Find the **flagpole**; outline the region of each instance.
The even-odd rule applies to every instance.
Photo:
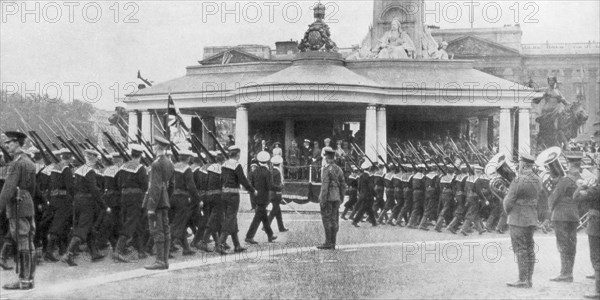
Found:
[[[171,94],[169,93],[167,102],[167,112],[163,117],[163,119],[166,114],[167,117],[165,123],[165,136],[168,141],[171,141],[170,136],[170,129],[169,118],[168,118],[170,110],[171,110],[171,102],[173,101],[171,97]]]

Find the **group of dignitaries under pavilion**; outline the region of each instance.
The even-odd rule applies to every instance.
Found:
[[[4,231],[10,231],[4,240],[0,254],[0,266],[5,269],[12,268],[7,260],[9,253],[15,253],[20,279],[18,283],[4,285],[10,289],[32,289],[37,257],[49,262],[61,262],[75,267],[81,243],[86,245],[92,261],[103,259],[103,248],[111,248],[114,261],[127,262],[132,261],[130,247],[135,248],[139,260],[155,254],[156,260],[145,269],[168,269],[169,260],[180,245],[183,255],[194,255],[194,248],[208,252],[228,253],[227,239],[231,236],[234,252],[246,251],[239,241],[237,220],[241,186],[251,194],[255,215],[245,237],[245,243],[256,244],[254,237],[261,222],[270,243],[277,239],[269,224],[276,217],[280,231],[285,231],[279,207],[283,191],[282,158],[263,151],[258,154],[247,178],[239,161],[240,149],[232,144],[226,152],[210,151],[217,160],[206,164],[197,153],[183,147],[179,150],[176,160],[169,152],[172,143],[157,135],[154,146],[155,160],[149,164],[142,145],[130,144],[127,154],[129,158],[125,163],[121,153],[112,153],[110,166],[101,169],[101,154],[91,148],[84,151],[85,163],[78,165],[68,150],[59,150],[54,153],[61,161],[47,166],[35,147],[23,151],[27,135],[17,132],[6,132],[7,140],[4,144],[12,160],[3,159],[6,177],[0,196],[0,211],[9,218],[0,221]],[[508,286],[531,287],[533,271],[533,230],[555,230],[561,259],[561,273],[553,281],[572,282],[577,234],[580,218],[579,203],[585,202],[589,208],[588,230],[597,290],[594,296],[598,297],[600,231],[597,183],[591,186],[578,184],[581,156],[568,155],[568,172],[555,180],[555,188],[546,192],[538,175],[533,169],[534,159],[523,154],[516,176],[502,187],[494,182],[504,164],[498,161],[495,172],[484,171],[484,166],[475,161],[427,158],[415,164],[413,160],[401,160],[378,164],[365,156],[353,159],[349,165],[352,171],[344,176],[342,169],[336,166],[336,151],[327,146],[321,176],[323,185],[320,197],[326,241],[319,249],[335,249],[339,209],[345,193],[348,199],[343,205],[342,220],[350,219],[357,228],[362,221],[368,221],[374,226],[381,224],[425,230],[447,231],[466,235],[491,231],[502,233],[509,227],[519,266],[519,281]],[[267,206],[276,201],[275,214],[267,215]],[[194,234],[189,242],[188,229]]]

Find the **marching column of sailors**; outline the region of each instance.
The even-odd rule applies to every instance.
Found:
[[[231,236],[235,252],[246,251],[239,241],[237,216],[242,185],[259,205],[255,211],[256,216],[246,235],[246,243],[255,244],[254,236],[261,221],[270,243],[276,239],[270,226],[271,220],[276,219],[280,232],[289,231],[284,226],[279,205],[282,195],[281,157],[271,157],[268,152],[261,152],[259,156],[260,167],[247,178],[239,161],[240,149],[234,145],[228,148],[228,161],[219,150],[209,152],[217,161],[204,164],[197,154],[187,149],[181,149],[178,153],[178,162],[173,162],[169,152],[170,142],[157,136],[154,147],[156,158],[150,167],[142,163],[146,149],[142,145],[130,144],[128,154],[131,159],[126,163],[119,153],[110,153],[111,165],[104,168],[99,163],[101,156],[97,151],[89,149],[83,151],[85,163],[77,167],[72,153],[67,148],[52,152],[60,161],[46,166],[39,151],[34,147],[22,152],[32,161],[31,177],[35,177],[35,192],[31,192],[36,226],[34,241],[37,257],[49,262],[63,262],[70,266],[76,266],[81,244],[85,244],[93,262],[101,260],[104,256],[103,251],[110,246],[113,260],[120,262],[132,262],[130,246],[136,250],[138,259],[145,259],[150,254],[156,256],[156,262],[145,267],[149,269],[167,269],[172,252],[178,251],[177,246],[181,246],[183,255],[194,255],[193,247],[203,251],[225,254],[230,247],[226,239]],[[7,260],[15,245],[14,239],[7,235],[0,251],[0,268],[12,269]],[[1,188],[11,189],[14,182],[3,188],[8,169],[14,162],[2,165]],[[188,228],[195,234],[190,244],[188,240]],[[274,209],[268,215],[266,208],[270,202]],[[1,218],[2,226],[7,225],[6,218]],[[211,237],[215,244],[214,248],[209,247]],[[19,140],[25,140],[24,135],[18,134]]]

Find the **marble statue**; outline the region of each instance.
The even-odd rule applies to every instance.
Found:
[[[400,20],[397,18],[393,18],[391,25],[391,29],[380,39],[381,43],[379,47],[379,53],[376,58],[383,59],[402,59],[413,58],[415,47],[413,42],[409,35],[404,31],[402,30]]]

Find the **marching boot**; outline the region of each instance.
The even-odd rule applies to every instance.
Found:
[[[584,295],[585,298],[592,299],[600,299],[600,271],[596,270],[595,273],[595,293],[588,294]]]
[[[16,254],[17,256],[17,262],[20,266],[19,280],[13,283],[7,284],[3,286],[4,289],[9,290],[30,290],[34,288],[33,281],[33,275],[35,271],[34,263],[33,258],[30,251],[22,251]]]
[[[336,231],[332,229],[331,232],[331,236],[330,240],[332,245],[332,249],[335,249],[337,237],[337,231]]]
[[[417,224],[419,220],[419,218],[416,212],[415,212],[411,214],[407,227],[412,229],[416,229],[417,228]]]
[[[442,228],[444,220],[443,216],[439,216],[441,217],[438,217],[438,219],[434,228],[434,230],[438,232],[442,232]]]
[[[429,225],[428,218],[424,215],[421,220],[419,227],[419,229],[426,231],[429,231],[428,226]]]
[[[182,240],[181,238],[182,248],[183,248],[182,255],[187,256],[194,255],[196,252],[191,249],[187,238],[183,238]]]
[[[534,271],[535,262],[528,262],[527,280],[528,286],[530,289],[532,286],[532,279]]]
[[[197,244],[199,243],[202,238],[204,231],[199,229],[197,229],[192,240],[190,244],[191,247],[197,248]]]
[[[474,223],[475,230],[481,235],[486,232],[486,230],[481,221],[482,220],[476,220]]]
[[[27,282],[30,286],[32,290],[34,287],[34,281],[36,268],[37,266],[36,261],[39,261],[37,253],[35,251],[31,251],[30,254],[30,264],[28,277],[26,279],[29,281]]]
[[[156,249],[156,259],[154,263],[153,264],[144,266],[145,269],[150,270],[163,270],[167,269],[167,267],[165,261],[163,260],[165,252],[165,248],[171,247],[169,245],[165,246],[165,242],[157,242],[155,243]]]
[[[141,236],[137,236],[136,241],[137,239],[137,247],[136,249],[138,253],[138,258],[139,260],[143,260],[147,258],[148,256],[148,254],[146,253],[144,245],[145,245],[144,241],[139,237]]]
[[[328,250],[334,248],[332,247],[331,234],[331,230],[329,227],[325,227],[325,240],[324,244],[321,245],[316,247],[317,249],[324,250]]]
[[[216,252],[222,255],[226,255],[227,254],[226,250],[223,245],[225,244],[228,235],[225,233],[221,233],[221,234],[217,240],[215,240],[215,252]]]
[[[529,280],[529,263],[525,262],[523,258],[518,258],[519,280],[515,282],[511,283],[507,283],[507,286],[511,287],[520,288],[526,288],[531,287],[531,284]]]
[[[447,227],[446,226],[446,230],[450,231],[451,233],[456,234],[456,226],[458,225],[459,221],[457,217],[454,217]]]
[[[96,243],[90,240],[88,240],[87,243],[91,256],[91,261],[93,262],[97,262],[105,257],[103,254],[101,254]]]
[[[379,224],[383,224],[384,221],[383,220],[387,215],[386,211],[384,210],[382,210],[376,221]]]
[[[207,252],[213,252],[213,250],[208,247],[208,241],[210,237],[210,233],[208,229],[206,229],[200,242],[199,243],[197,248],[200,250]]]
[[[348,220],[346,217],[347,212],[348,214],[349,208],[346,207],[343,212],[341,216],[341,219],[346,220]]]
[[[210,236],[212,237],[212,241],[216,244],[217,244],[219,240],[219,236],[218,233],[212,233]],[[207,239],[206,240],[207,242],[211,242]]]
[[[67,248],[66,253],[62,256],[60,260],[65,263],[72,267],[77,265],[74,261],[74,251],[78,248],[80,243],[82,242],[80,238],[73,236]]]
[[[472,221],[468,219],[466,219],[463,224],[461,230],[460,228],[460,233],[464,235],[464,236],[468,236],[471,229],[471,225]]]
[[[570,270],[570,257],[567,255],[561,254],[561,270],[560,275],[554,278],[551,278],[550,281],[559,282],[573,282],[572,269],[572,267]]]
[[[114,253],[113,254],[113,259],[116,261],[120,262],[129,263],[130,261],[123,255],[123,251],[125,247],[125,242],[126,237],[124,236],[119,236],[119,237],[116,244]]]
[[[10,266],[9,267],[7,260],[8,253],[13,245],[5,240],[0,251],[0,267],[4,270],[11,270],[14,268]]]
[[[48,234],[48,241],[45,254],[44,255],[44,260],[51,262],[57,262],[60,260],[59,259],[55,257],[53,253],[56,247],[56,244],[58,237],[52,234]]]
[[[236,233],[231,234],[232,239],[234,247],[234,252],[236,253],[243,252],[247,250],[247,248],[241,246],[238,235],[237,231]],[[272,241],[271,238],[270,236],[269,241]]]

